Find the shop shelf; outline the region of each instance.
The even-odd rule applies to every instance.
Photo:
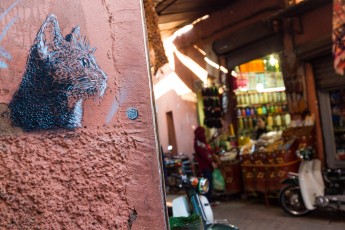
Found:
[[[286,101],[283,101],[279,102],[273,102],[267,103],[251,104],[240,104],[235,106],[238,107],[244,108],[248,107],[262,107],[263,105],[267,106],[266,105],[270,106],[279,105],[286,105],[287,103]]]

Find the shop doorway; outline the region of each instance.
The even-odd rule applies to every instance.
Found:
[[[173,154],[177,154],[177,144],[175,131],[174,124],[173,114],[172,111],[166,113],[167,124],[168,138],[168,144],[173,146],[173,148],[171,152]]]

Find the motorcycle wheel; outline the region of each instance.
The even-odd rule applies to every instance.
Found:
[[[281,190],[279,197],[280,203],[282,207],[285,212],[292,216],[303,216],[307,215],[311,213],[311,210],[308,210],[305,205],[300,190],[299,186],[295,185],[290,185]]]

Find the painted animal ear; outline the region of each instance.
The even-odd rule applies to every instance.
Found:
[[[77,26],[73,28],[72,27],[71,33],[67,35],[66,34],[65,40],[69,42],[73,42],[71,41],[75,42],[79,39],[80,35],[80,28],[81,27]]]
[[[57,19],[55,15],[51,14],[49,14],[43,23],[39,31],[36,36],[34,43],[36,45],[38,53],[42,59],[46,59],[49,55],[49,54],[52,50],[56,50],[62,43],[64,38],[63,37],[61,33]]]

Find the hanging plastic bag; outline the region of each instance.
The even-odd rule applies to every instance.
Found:
[[[213,189],[216,190],[221,191],[225,191],[225,182],[224,178],[221,173],[219,169],[215,169],[212,174],[213,184]]]

